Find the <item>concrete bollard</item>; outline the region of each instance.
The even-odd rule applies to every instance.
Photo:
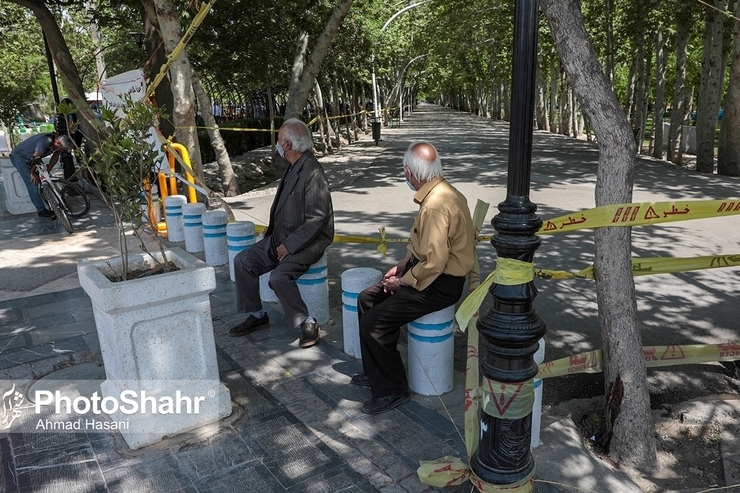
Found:
[[[161,220],[160,203],[158,194],[155,189],[151,192],[152,200],[152,206],[154,214],[154,219],[157,224]],[[143,190],[140,194],[141,209],[142,215],[142,222],[146,223],[150,223],[150,216],[148,204],[146,198],[146,194]]]
[[[167,230],[167,237],[170,242],[181,242],[185,241],[182,213],[182,206],[188,202],[184,195],[172,195],[164,198],[165,210],[165,218]]]
[[[361,353],[359,331],[359,325],[357,303],[359,294],[365,289],[382,280],[382,272],[373,268],[352,268],[343,272],[341,276],[342,299],[343,307],[342,311],[343,319],[343,339],[344,351],[346,354],[355,358],[361,358]]]
[[[214,266],[224,265],[229,261],[227,239],[227,232],[228,214],[222,210],[205,211],[202,217],[203,227],[203,238],[205,253],[205,260],[207,264]]]
[[[204,243],[202,217],[205,212],[205,204],[201,203],[188,203],[182,205],[182,212],[186,251],[190,253],[204,252]]]
[[[531,450],[535,449],[540,443],[541,420],[542,410],[542,403],[543,383],[542,379],[535,378],[533,382],[534,386],[534,401],[532,414],[531,437]],[[539,347],[537,351],[534,355],[534,360],[537,365],[544,363],[545,353],[545,340],[543,337],[539,342]]]
[[[410,390],[422,395],[440,395],[453,389],[454,335],[453,336],[455,305],[423,316],[408,324],[408,377]]]
[[[327,258],[325,252],[320,260],[312,265],[306,273],[296,280],[301,296],[307,306],[310,316],[314,317],[320,325],[324,325],[330,322],[328,292],[328,281]],[[279,302],[277,296],[269,286],[269,280],[270,272],[260,275],[260,297],[263,302]]]
[[[8,212],[13,215],[31,213],[36,213],[36,208],[30,200],[26,186],[21,176],[13,165],[9,158],[0,158],[0,171],[2,174],[3,183],[5,190],[5,205]]]
[[[230,279],[235,283],[234,260],[235,256],[242,251],[248,248],[256,242],[254,227],[254,223],[247,221],[236,221],[227,224],[226,228],[227,238],[228,260],[230,271]]]

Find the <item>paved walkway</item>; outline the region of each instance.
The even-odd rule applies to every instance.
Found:
[[[216,268],[218,287],[210,296],[221,380],[230,388],[234,413],[218,425],[131,452],[117,433],[59,433],[0,435],[0,491],[15,492],[68,491],[307,492],[415,492],[434,491],[416,479],[417,462],[452,455],[465,458],[462,430],[462,357],[456,356],[455,389],[440,399],[415,395],[412,402],[381,416],[366,416],[358,410],[370,393],[348,384],[349,376],[362,366],[342,352],[340,272],[353,267],[376,267],[383,271],[403,255],[403,244],[391,244],[386,259],[374,252],[374,245],[334,244],[329,250],[331,322],[324,327],[322,343],[305,351],[297,347],[297,334],[287,331],[280,305],[267,305],[272,328],[238,339],[225,335],[243,317],[235,313],[234,287],[224,266]],[[30,216],[15,218],[3,213],[0,222],[0,344],[0,391],[31,385],[68,386],[81,395],[89,394],[104,376],[90,302],[76,281],[76,261],[83,257],[105,258],[115,254],[115,231],[100,201],[94,201],[92,215],[76,223],[77,231],[71,237],[52,224]],[[401,156],[410,141],[427,138],[439,145],[448,178],[472,200],[479,198],[492,202],[487,224],[505,195],[507,127],[435,107],[424,106],[397,129],[384,129],[380,147],[366,139],[342,151],[342,155],[321,159],[331,178],[338,234],[376,235],[378,226],[385,226],[390,236],[404,237],[416,211],[401,176]],[[605,466],[586,451],[569,417],[545,414],[541,445],[535,452],[538,468],[538,492],[573,491],[568,485],[597,493],[641,491],[626,476]],[[533,173],[533,195],[546,216],[592,206],[593,176],[596,148],[538,132],[534,154],[541,164]],[[570,282],[565,288],[547,288],[556,300],[539,308],[550,325],[548,359],[581,351],[592,338],[586,327],[594,322],[592,288]],[[268,188],[228,200],[238,218],[265,224],[274,192]],[[693,188],[693,178],[662,164],[658,171],[643,163],[646,173],[674,182],[685,192]],[[711,323],[706,312],[707,337],[738,336],[734,323]],[[590,249],[586,236],[560,244],[566,254]],[[484,274],[493,267],[490,244],[478,247]],[[553,404],[572,398],[556,394],[559,385],[546,382],[546,400]],[[569,292],[571,307],[582,294],[581,311],[563,309],[556,297]],[[708,183],[693,192],[697,199],[716,183]],[[739,281],[728,276],[728,295]],[[456,347],[464,348],[464,336],[457,334]],[[444,491],[470,491],[469,485]],[[640,179],[636,196],[645,192]],[[543,257],[551,261],[557,256],[547,252]],[[708,385],[722,385],[717,377]],[[590,391],[581,386],[582,397]]]

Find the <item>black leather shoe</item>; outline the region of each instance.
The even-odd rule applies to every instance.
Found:
[[[53,212],[47,209],[43,209],[40,211],[38,211],[38,216],[42,218],[48,218],[52,220],[56,220],[56,214]]]
[[[319,342],[320,336],[320,328],[316,320],[310,319],[312,321],[307,320],[302,323],[299,342],[299,348],[307,348],[313,346]]]
[[[371,415],[384,413],[393,409],[409,401],[411,397],[410,391],[403,392],[405,393],[395,395],[377,398],[374,398],[364,403],[361,409],[363,413]]]
[[[355,373],[351,378],[350,383],[365,388],[371,388],[370,380],[367,374],[363,373]]]
[[[250,314],[244,322],[230,329],[229,336],[234,337],[243,336],[261,329],[265,329],[269,327],[269,319],[267,314],[260,318],[257,318]]]

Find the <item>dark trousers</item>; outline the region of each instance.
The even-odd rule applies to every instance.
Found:
[[[364,371],[369,377],[373,397],[382,397],[399,394],[408,390],[408,380],[401,356],[397,348],[401,326],[413,321],[422,316],[442,309],[454,304],[458,301],[463,291],[465,278],[441,274],[426,290],[420,291],[408,286],[403,286],[394,294],[384,292],[382,284],[378,283],[363,291],[358,298],[359,327],[362,359]]]
[[[308,310],[295,281],[309,269],[310,265],[286,261],[279,262],[270,236],[259,241],[249,248],[237,254],[234,260],[234,265],[237,305],[237,311],[241,313],[255,312],[263,309],[259,291],[259,277],[263,274],[271,271],[269,282],[269,286],[276,294],[285,312],[286,319],[291,328],[298,328],[309,315]]]

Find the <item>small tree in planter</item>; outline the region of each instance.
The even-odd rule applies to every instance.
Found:
[[[230,392],[219,380],[209,295],[216,287],[215,273],[212,267],[178,248],[165,249],[157,233],[160,252],[149,252],[142,238],[143,228],[140,205],[141,184],[156,170],[158,151],[148,140],[150,128],[160,112],[144,101],[136,102],[125,96],[123,108],[126,116],[117,116],[110,110],[103,110],[103,119],[107,131],[85,164],[103,193],[103,199],[113,212],[118,230],[121,258],[104,261],[85,260],[78,263],[78,274],[81,286],[91,299],[106,376],[100,386],[103,399],[119,399],[127,393],[135,398],[155,398],[158,407],[156,412],[146,411],[144,407],[132,414],[118,407],[109,415],[114,423],[126,423],[118,428],[130,448],[137,449],[157,442],[166,436],[172,436],[215,422],[231,413]],[[138,238],[145,253],[129,254],[125,234],[130,230]],[[159,266],[166,272],[144,277],[130,275],[133,268],[145,271]]]
[[[148,254],[148,249],[142,237],[146,225],[141,219],[141,194],[143,190],[146,195],[147,202],[151,204],[151,191],[143,188],[144,182],[150,180],[158,171],[158,160],[161,156],[161,151],[149,140],[152,127],[158,119],[168,117],[157,108],[150,104],[146,100],[132,101],[130,95],[124,95],[120,113],[106,107],[102,108],[102,117],[106,130],[99,144],[83,162],[100,191],[103,200],[113,213],[119,236],[119,249],[122,266],[120,272],[116,274],[117,280],[124,280],[139,276],[139,272],[132,272],[129,267],[129,253],[126,235],[129,230],[139,241],[141,248]],[[156,256],[151,256],[157,266],[151,273],[166,272],[176,267],[167,261],[166,253],[160,237],[156,232],[156,225],[152,225],[163,261],[159,261]]]

